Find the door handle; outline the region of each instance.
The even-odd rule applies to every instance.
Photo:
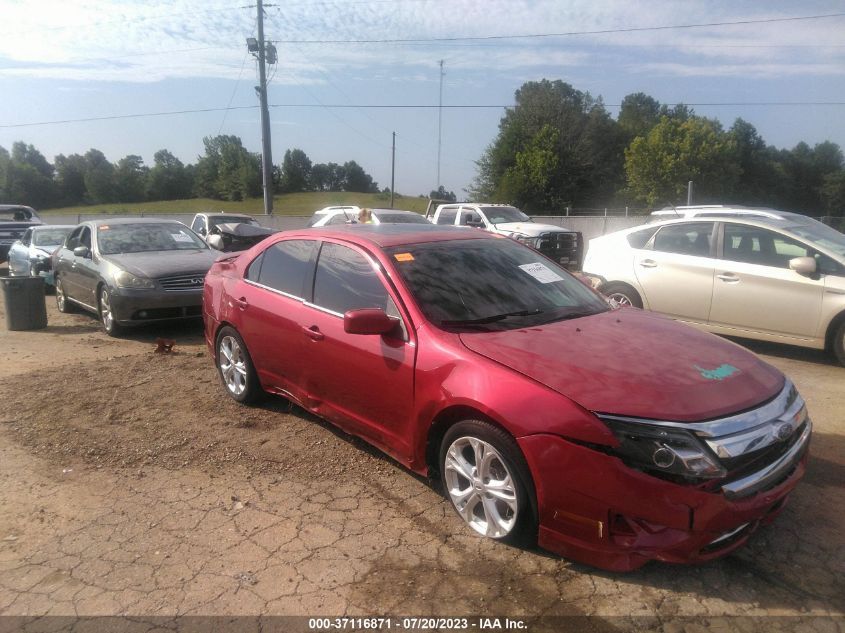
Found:
[[[657,263],[653,260],[649,259],[646,259],[639,262],[639,266],[646,268],[653,268],[657,267]]]
[[[248,306],[249,305],[245,297],[241,297],[241,298],[233,300],[233,303],[241,310],[245,310]]]
[[[736,283],[740,281],[739,277],[733,273],[725,273],[719,274],[716,277],[728,283]]]
[[[319,341],[324,339],[324,334],[320,332],[317,325],[313,325],[309,327],[303,326],[302,327],[303,332],[314,341]]]

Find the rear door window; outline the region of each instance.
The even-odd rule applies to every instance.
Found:
[[[457,209],[453,208],[443,209],[440,213],[437,218],[436,224],[441,225],[453,225],[457,216]]]
[[[714,224],[713,222],[695,223],[670,225],[661,227],[653,239],[653,250],[655,251],[705,257],[709,257],[711,252],[711,240]]]
[[[627,240],[631,247],[637,249],[644,249],[649,241],[656,231],[658,227],[651,227],[647,229],[633,232],[627,236]]]
[[[274,244],[266,249],[260,257],[253,262],[247,274],[247,278],[269,288],[300,298],[306,298],[306,290],[312,267],[312,259],[316,248],[317,242],[313,240],[287,240]]]

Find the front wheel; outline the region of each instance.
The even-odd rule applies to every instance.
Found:
[[[537,517],[533,499],[533,485],[527,465],[516,442],[504,431],[486,421],[468,420],[453,425],[446,433],[441,443],[439,464],[443,488],[459,516],[476,532],[487,537],[519,545],[530,545],[537,541]]]
[[[117,337],[123,333],[123,329],[116,320],[112,305],[111,296],[107,287],[103,286],[100,291],[99,298],[99,314],[101,323],[105,332],[110,336]]]
[[[248,403],[253,402],[261,396],[261,388],[250,356],[243,340],[234,328],[227,326],[221,329],[217,337],[216,350],[216,363],[219,375],[229,395],[235,400],[241,403]]]
[[[834,336],[833,347],[834,354],[841,365],[845,366],[845,321],[842,321],[839,325]]]

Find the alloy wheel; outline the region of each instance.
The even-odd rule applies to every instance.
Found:
[[[633,306],[633,303],[630,298],[626,295],[622,293],[612,293],[606,296],[608,299],[614,302],[619,306]]]
[[[516,525],[519,508],[515,481],[503,457],[493,445],[475,437],[468,436],[456,439],[447,450],[444,466],[444,477],[448,494],[459,514],[476,532],[489,537],[499,539],[508,536]]]
[[[108,291],[103,287],[100,297],[100,313],[103,326],[106,332],[111,332],[114,328],[114,316],[110,304],[110,299]]]
[[[246,391],[248,371],[243,351],[238,341],[232,336],[227,335],[221,338],[219,345],[218,363],[224,383],[232,395],[239,396]]]

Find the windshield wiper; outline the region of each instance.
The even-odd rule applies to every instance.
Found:
[[[500,314],[490,316],[476,319],[454,320],[447,320],[441,321],[441,325],[446,326],[477,325],[492,323],[504,320],[511,317],[536,315],[544,313],[542,309],[524,310]]]

